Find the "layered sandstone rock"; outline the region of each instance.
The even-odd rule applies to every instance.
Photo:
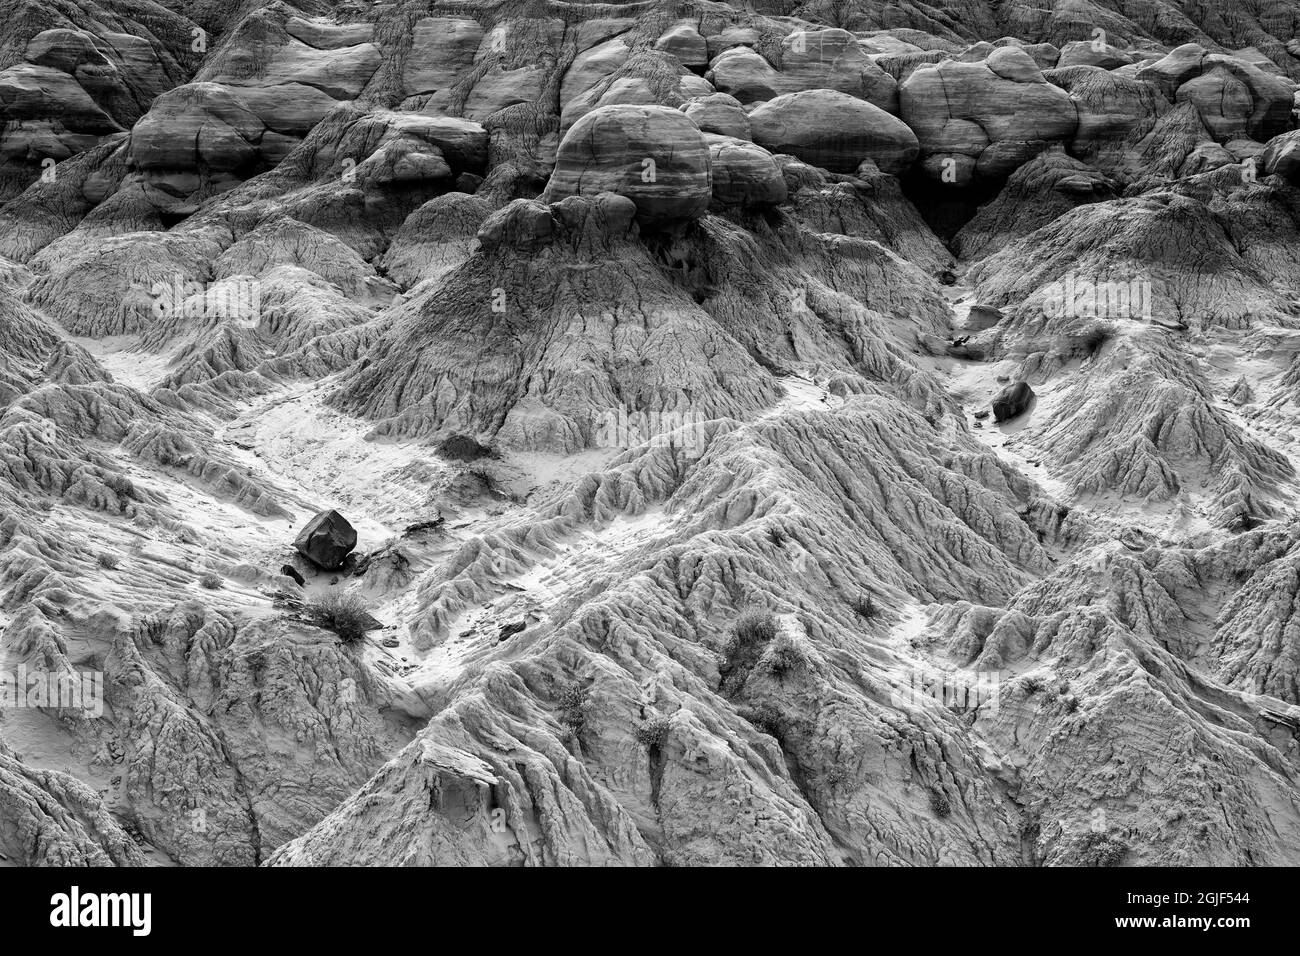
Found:
[[[713,197],[724,205],[756,206],[781,204],[786,200],[788,192],[785,180],[778,165],[771,154],[756,144],[726,136],[706,135],[709,147]]]
[[[781,95],[756,107],[749,115],[754,141],[773,152],[790,153],[811,164],[836,172],[851,172],[868,159],[885,172],[900,173],[916,159],[918,152],[917,138],[904,123],[870,103],[840,92],[819,89],[805,92]]]
[[[858,97],[885,111],[897,113],[898,97],[896,80],[872,61],[854,36],[846,30],[824,29],[820,30],[797,30],[787,35],[773,55],[778,58],[779,67],[775,67],[759,52],[747,46],[730,47],[715,56],[705,76],[719,91],[733,95],[743,103],[769,100],[781,95],[809,90],[829,89]]]
[[[1017,47],[1004,47],[993,50],[982,62],[968,63],[952,61],[918,69],[900,86],[900,115],[915,132],[922,152],[922,170],[935,181],[965,185],[975,177],[997,178],[1006,176],[1053,143],[1074,137],[1078,124],[1075,106],[1066,92],[1047,81],[1032,58]]]
[[[604,106],[584,115],[566,134],[558,152],[556,166],[543,198],[550,203],[572,196],[593,196],[607,191],[630,198],[635,204],[639,221],[650,226],[697,218],[707,207],[712,183],[709,150],[696,124],[684,113],[663,106]]]

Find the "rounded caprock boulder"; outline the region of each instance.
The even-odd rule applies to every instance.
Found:
[[[842,92],[820,89],[781,95],[756,107],[749,115],[753,141],[774,153],[790,154],[809,164],[837,173],[854,173],[865,159],[871,159],[883,172],[899,174],[915,161],[919,153],[918,138],[904,122],[872,104]]]
[[[1001,390],[994,398],[992,402],[992,410],[995,421],[999,423],[1015,418],[1027,410],[1035,394],[1027,382],[1023,381],[1017,381]]]
[[[698,218],[708,209],[712,188],[709,150],[696,123],[679,110],[661,106],[618,104],[598,108],[582,116],[565,135],[558,150],[555,167],[541,200],[550,204],[571,196],[610,192],[630,198],[636,206],[638,223],[654,226]]]
[[[1279,135],[1268,142],[1258,161],[1264,175],[1279,175],[1300,187],[1300,129]]]
[[[327,570],[336,570],[342,567],[347,557],[357,544],[357,533],[348,521],[334,509],[319,513],[309,521],[295,539],[295,548],[317,566]]]
[[[997,179],[1006,177],[1055,142],[1069,142],[1078,131],[1078,110],[1069,93],[1047,81],[1032,58],[1024,51],[1011,46],[992,50],[983,62],[946,61],[917,68],[900,86],[900,114],[915,132],[925,156],[921,169],[932,178],[961,187],[975,178]]]
[[[738,205],[743,206],[774,205],[786,202],[788,195],[788,189],[780,168],[770,153],[757,144],[731,137],[705,134],[709,145],[713,175],[713,197],[724,206]]]

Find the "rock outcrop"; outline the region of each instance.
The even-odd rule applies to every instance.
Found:
[[[340,569],[357,544],[357,533],[350,523],[335,510],[328,510],[318,514],[307,523],[295,538],[294,545],[299,552],[319,567],[326,570]]]
[[[713,198],[724,206],[737,205],[744,206],[779,205],[787,200],[788,189],[780,168],[770,153],[757,144],[730,137],[705,135],[709,148]]]
[[[1008,386],[995,397],[992,403],[992,412],[995,421],[1000,423],[1019,416],[1027,410],[1034,397],[1033,389],[1025,382],[1021,381]]]
[[[936,182],[960,186],[968,184],[976,177],[1002,179],[1052,144],[1073,138],[1079,125],[1074,104],[1067,92],[1047,81],[1033,59],[1017,47],[1001,47],[992,51],[982,63],[950,61],[917,69],[899,86],[900,115],[917,136],[922,154],[921,167]]]
[[[900,173],[916,159],[918,152],[917,138],[903,122],[873,104],[834,90],[816,90],[781,95],[759,105],[749,115],[753,141],[773,152],[791,154],[810,164],[838,173],[854,172],[864,160],[869,160],[886,173]]]
[[[599,107],[583,116],[566,134],[557,153],[555,169],[544,193],[544,202],[557,202],[571,196],[593,196],[607,192],[630,198],[635,203],[637,220],[645,226],[667,225],[697,218],[706,210],[712,186],[710,151],[699,129],[687,114],[666,107],[620,105]]]

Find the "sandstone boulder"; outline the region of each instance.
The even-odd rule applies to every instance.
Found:
[[[1026,410],[1034,397],[1034,392],[1027,382],[1019,381],[1005,387],[992,401],[992,410],[995,421],[1000,423],[1018,416]]]
[[[440,152],[454,172],[479,174],[486,170],[488,157],[488,132],[480,123],[455,117],[400,113],[384,114],[389,129],[382,135],[384,141],[412,136]]]
[[[526,250],[533,250],[550,241],[555,229],[553,214],[547,203],[535,200],[519,199],[494,212],[483,221],[476,234],[476,239],[481,249],[492,250],[504,246]]]
[[[715,56],[706,77],[718,90],[731,94],[743,103],[767,100],[779,95],[809,90],[831,89],[859,97],[889,112],[897,112],[897,84],[894,78],[870,59],[854,35],[842,29],[809,29],[795,31],[783,39],[779,53],[779,69],[759,52],[746,46],[734,46]]]
[[[695,98],[682,105],[681,110],[704,132],[746,140],[751,139],[751,128],[749,119],[735,98],[725,93],[715,93],[710,95]]]
[[[465,100],[464,115],[467,119],[481,122],[498,112],[512,106],[536,103],[542,94],[547,75],[541,68],[530,66],[511,68],[495,65],[481,76]]]
[[[295,539],[294,546],[302,555],[324,570],[336,570],[342,567],[345,560],[357,544],[357,533],[347,519],[333,509],[319,513],[309,521]]]
[[[0,72],[0,102],[6,122],[55,117],[63,127],[74,133],[103,134],[120,131],[120,127],[69,74],[48,66],[20,63]]]
[[[842,92],[819,89],[780,96],[755,108],[749,115],[754,141],[774,153],[787,153],[833,172],[853,173],[865,159],[870,159],[884,172],[898,174],[910,166],[918,154],[917,137],[902,121],[870,103]]]
[[[577,96],[588,90],[624,65],[631,53],[630,47],[620,38],[616,37],[584,50],[577,55],[565,73],[560,88],[560,104],[562,109]]]
[[[691,21],[684,21],[668,29],[655,43],[655,49],[672,54],[686,67],[700,67],[708,64],[708,52],[707,43]]]
[[[1216,140],[1223,142],[1245,136],[1254,105],[1249,87],[1221,65],[1188,81],[1178,88],[1176,98],[1178,102],[1190,102],[1196,107],[1206,128]]]
[[[1032,58],[1018,48],[1006,47],[994,50],[983,62],[966,63],[950,61],[917,69],[900,87],[901,117],[914,130],[926,161],[923,167],[930,176],[941,179],[945,170],[957,171],[959,186],[975,175],[993,178],[1005,177],[1052,142],[1072,138],[1077,127],[1076,110],[1067,92],[1046,81]]]
[[[320,49],[289,36],[286,43],[268,50],[262,45],[239,45],[232,48],[219,67],[204,77],[208,80],[236,87],[245,85],[264,87],[293,83],[315,87],[338,101],[356,98],[379,67],[381,59],[378,47],[369,42],[342,47]]]
[[[290,16],[285,25],[285,31],[291,36],[312,47],[323,50],[331,50],[355,46],[371,40],[373,36],[373,25],[365,22],[340,23],[328,22],[317,19],[308,20],[297,16]]]
[[[966,328],[972,332],[984,331],[997,325],[1004,317],[1002,312],[995,307],[984,304],[975,304],[970,307]]]
[[[460,192],[450,192],[427,202],[408,217],[384,254],[382,264],[391,278],[405,287],[427,278],[437,278],[469,257],[471,244],[479,228],[492,211],[490,206],[479,197]]]
[[[448,180],[452,177],[452,170],[439,148],[414,135],[406,134],[386,143],[356,168],[358,182],[382,184]]]
[[[1300,131],[1293,131],[1277,136],[1269,141],[1259,159],[1259,165],[1263,175],[1278,175],[1300,187]]]
[[[1131,63],[1133,59],[1127,53],[1105,42],[1085,41],[1074,41],[1063,45],[1055,67],[1061,69],[1073,66],[1092,66],[1107,70],[1113,70]]]
[[[1172,99],[1178,88],[1188,81],[1201,74],[1208,51],[1198,43],[1188,43],[1177,47],[1159,59],[1141,65],[1136,77],[1151,81],[1159,87],[1166,96]]]
[[[560,133],[565,134],[578,119],[597,108],[618,105],[659,105],[677,108],[690,99],[709,95],[716,92],[710,83],[686,69],[671,55],[657,51],[642,51],[629,55],[616,51],[622,49],[620,40],[610,41],[618,46],[607,64],[589,63],[586,68],[601,67],[603,73],[597,77],[576,78],[573,69],[567,74],[561,90],[561,110]],[[611,63],[625,55],[626,59],[615,66]]]
[[[705,134],[709,149],[713,180],[713,198],[724,206],[776,205],[786,201],[788,193],[786,183],[781,170],[770,153],[757,144],[730,137]]]
[[[129,151],[134,166],[143,172],[147,198],[162,211],[184,214],[192,212],[204,195],[225,188],[255,172],[261,159],[259,144],[265,129],[260,119],[228,88],[214,83],[197,83],[180,87],[161,96],[132,130]]]
[[[444,93],[436,102],[439,106],[449,99],[445,92],[472,68],[475,54],[484,36],[483,28],[475,19],[451,17],[425,17],[416,22],[411,35],[410,47],[403,65],[401,77],[403,89],[407,95]]]
[[[609,192],[628,197],[636,204],[638,221],[645,225],[659,225],[696,218],[706,211],[712,192],[709,150],[697,125],[681,111],[661,106],[616,105],[597,108],[576,121],[561,142],[554,171],[542,197],[548,204],[570,196]]]
[[[317,88],[299,83],[288,83],[267,87],[242,87],[232,91],[241,103],[260,120],[267,129],[299,137],[305,136],[327,113],[338,105],[338,101]]]

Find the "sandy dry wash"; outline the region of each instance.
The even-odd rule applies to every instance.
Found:
[[[1292,0],[794,0],[638,2],[0,0],[0,865],[1300,865],[1300,7]]]

